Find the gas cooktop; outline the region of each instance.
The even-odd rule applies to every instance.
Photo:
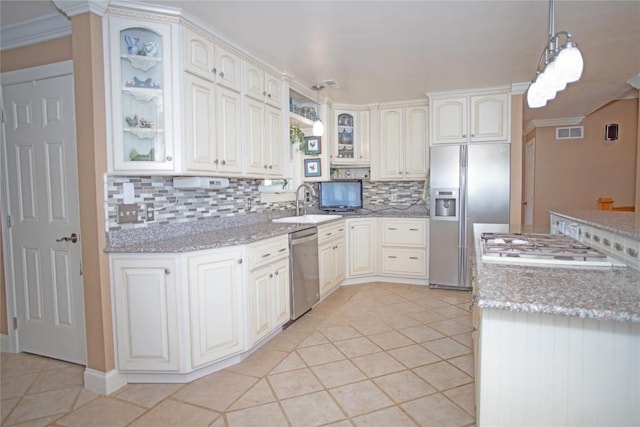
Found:
[[[606,267],[624,267],[625,264],[569,237],[560,235],[527,233],[481,233],[482,261],[493,263],[546,265],[567,266]]]

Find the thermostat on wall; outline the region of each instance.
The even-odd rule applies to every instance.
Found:
[[[173,187],[177,189],[218,189],[227,188],[229,185],[229,180],[226,178],[202,177],[173,177]]]

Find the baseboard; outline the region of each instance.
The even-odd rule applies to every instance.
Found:
[[[352,278],[348,278],[343,281],[339,286],[345,286],[361,284],[373,283],[377,282],[392,283],[396,283],[412,285],[429,286],[428,278],[413,278],[393,276],[377,276],[373,275],[371,276],[358,277]]]
[[[7,334],[0,334],[0,351],[3,352],[8,352],[10,353],[14,351],[11,348],[9,337]]]
[[[109,395],[117,390],[127,384],[127,377],[116,370],[111,371],[106,373],[86,368],[84,375],[84,387],[88,390],[105,395]]]

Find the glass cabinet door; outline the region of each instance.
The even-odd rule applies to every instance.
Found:
[[[171,25],[144,22],[136,26],[136,21],[114,17],[111,21],[111,46],[112,80],[113,168],[117,170],[173,170],[173,156],[171,114],[171,70],[170,65],[171,45]]]
[[[349,113],[339,113],[337,116],[337,155],[338,159],[347,160],[355,159],[354,144],[354,115]]]
[[[122,106],[124,161],[146,161],[150,162],[163,161],[166,155],[165,148],[163,97],[163,84],[164,80],[162,63],[162,39],[158,33],[142,28],[129,28],[121,32],[121,72]]]

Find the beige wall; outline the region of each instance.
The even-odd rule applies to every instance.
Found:
[[[577,208],[596,209],[598,197],[612,197],[617,205],[634,205],[638,128],[638,101],[633,99],[612,102],[584,119],[584,139],[555,140],[555,127],[542,127],[536,129],[534,217],[534,224],[548,226],[549,222],[548,210],[559,210]],[[604,143],[604,126],[609,123],[619,123],[619,139],[611,144]]]
[[[510,153],[511,157],[510,174],[510,218],[509,223],[512,225],[522,224],[523,178],[522,172],[523,170],[523,157],[524,147],[522,135],[523,131],[523,94],[511,96],[511,149]]]
[[[77,146],[83,267],[87,345],[87,367],[96,371],[107,372],[115,368],[108,264],[108,257],[102,252],[106,244],[104,211],[103,174],[107,172],[106,147],[106,123],[103,51],[102,46],[102,19],[94,14],[84,14],[72,18],[72,36],[25,47],[3,51],[0,55],[0,72],[11,71],[73,59],[74,71]]]

